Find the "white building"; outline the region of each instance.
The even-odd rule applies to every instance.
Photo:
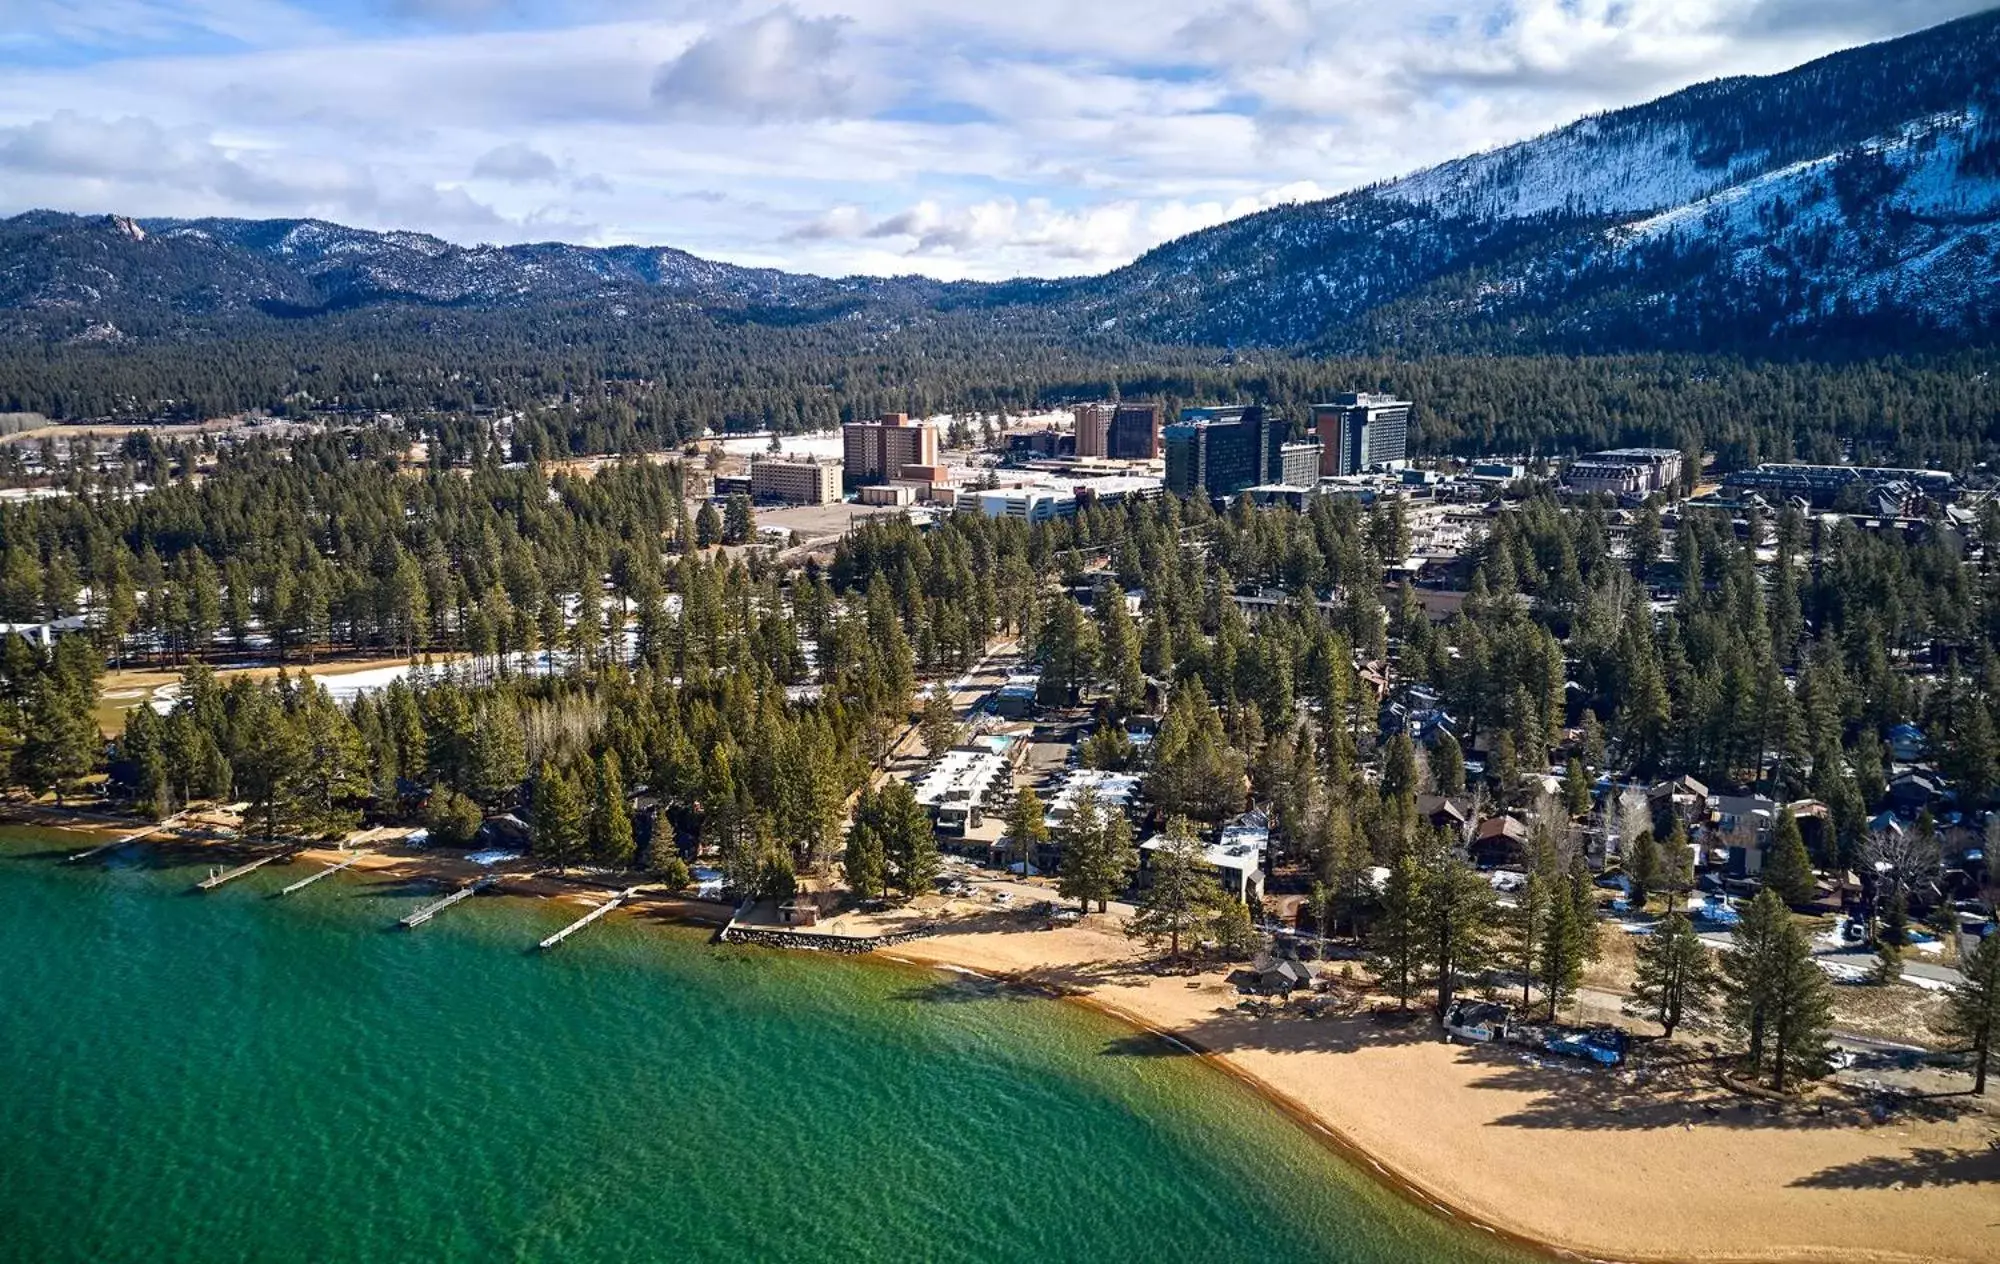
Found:
[[[1005,755],[983,746],[957,746],[944,751],[913,785],[914,797],[931,815],[939,832],[962,833],[969,827],[979,825],[978,817],[997,788],[1005,788],[1011,783],[1011,763]]]

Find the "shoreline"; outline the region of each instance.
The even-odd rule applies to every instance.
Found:
[[[1848,1212],[1840,1232],[1747,1247],[1768,1221],[1732,1205],[1731,1189],[1765,1180],[1761,1166],[1780,1142],[1811,1133],[1738,1120],[1700,1119],[1693,1107],[1719,1112],[1701,1089],[1669,1091],[1667,1118],[1634,1127],[1626,1167],[1591,1162],[1608,1125],[1593,1120],[1515,1127],[1553,1129],[1531,1146],[1494,1141],[1509,1120],[1475,1108],[1485,1072],[1504,1082],[1518,1068],[1477,1048],[1418,1038],[1369,1019],[1245,1018],[1213,970],[1189,977],[1140,970],[1130,946],[1095,916],[1082,926],[1049,931],[947,923],[938,933],[868,954],[899,966],[960,973],[1004,987],[1074,1002],[1214,1067],[1269,1103],[1314,1140],[1398,1197],[1529,1252],[1553,1258],[1716,1264],[1766,1264],[1838,1256],[1865,1264],[1966,1263],[1994,1256],[1979,1189],[2000,1174],[2000,1148],[1990,1152],[1996,1173],[1957,1185],[1925,1184],[1921,1176],[1872,1190],[1939,1205],[1856,1212],[1871,1187],[1829,1191]],[[358,859],[352,870],[393,879],[459,881],[478,875],[497,876],[504,894],[566,901],[581,910],[630,884],[618,876],[548,874],[476,865],[453,853],[383,849]],[[1880,1163],[1916,1133],[1936,1152],[1994,1127],[1904,1119],[1876,1127],[1823,1132]],[[715,929],[729,921],[733,907],[658,893],[636,896],[614,914]],[[13,803],[0,810],[0,820],[50,827],[100,842],[146,829],[148,825],[69,810],[23,813]],[[144,840],[151,847],[189,854],[260,849],[246,840],[164,835]],[[293,859],[333,865],[371,844],[358,834],[346,849],[331,845],[300,848]],[[1760,1189],[1763,1204],[1828,1206],[1825,1196],[1798,1195],[1795,1183]],[[1697,1179],[1689,1206],[1654,1205],[1692,1162]],[[1913,1221],[1931,1234],[1917,1251],[1889,1246]],[[1579,1225],[1568,1209],[1577,1205],[1612,1209]],[[1633,1223],[1656,1222],[1648,1245],[1630,1239]],[[1410,1111],[1390,1110],[1385,1133],[1382,1102],[1407,1098]],[[1551,1200],[1546,1189],[1552,1171],[1570,1179]],[[1680,1161],[1668,1172],[1653,1171],[1662,1150]],[[1337,1084],[1365,1055],[1373,1064]],[[1412,1135],[1434,1142],[1411,1151]],[[1754,1108],[1721,1098],[1732,1111]]]

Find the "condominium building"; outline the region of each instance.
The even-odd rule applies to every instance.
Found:
[[[938,441],[935,427],[929,423],[912,421],[904,413],[887,413],[877,421],[847,423],[843,426],[844,486],[855,487],[887,481],[906,465],[935,466],[938,462]]]
[[[755,499],[801,505],[817,505],[831,503],[842,499],[842,462],[766,457],[753,460],[750,471],[750,491]]]
[[[1313,428],[1321,442],[1321,474],[1328,477],[1357,474],[1373,466],[1407,460],[1411,403],[1390,395],[1354,392],[1335,395],[1333,402],[1312,406]]]

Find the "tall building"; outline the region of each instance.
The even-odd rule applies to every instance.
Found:
[[[1321,442],[1321,474],[1325,476],[1352,475],[1378,464],[1407,459],[1411,403],[1389,395],[1366,393],[1346,393],[1334,396],[1334,402],[1313,406],[1313,427]]]
[[[1121,403],[1116,407],[1110,426],[1108,457],[1129,460],[1151,460],[1160,456],[1162,406],[1156,403]]]
[[[1286,434],[1286,426],[1259,405],[1183,409],[1180,423],[1163,428],[1166,490],[1183,497],[1202,494],[1214,499],[1231,496],[1247,487],[1280,479],[1283,471],[1282,452]]]
[[[878,421],[846,423],[843,427],[843,479],[845,487],[851,488],[888,481],[905,465],[937,465],[938,445],[935,427],[926,422],[912,422],[904,413],[886,413]]]
[[[1073,410],[1075,421],[1075,456],[1103,458],[1110,456],[1109,443],[1114,413],[1113,405],[1101,403],[1079,405]]]
[[[840,499],[842,487],[842,463],[767,457],[753,460],[750,470],[751,495],[757,499],[781,501],[788,504],[815,505],[831,503]]]
[[[1283,444],[1280,450],[1280,466],[1278,482],[1285,485],[1310,490],[1317,486],[1322,464],[1322,447],[1317,437]]]

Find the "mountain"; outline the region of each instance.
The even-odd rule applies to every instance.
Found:
[[[1293,346],[1325,351],[1714,349],[1766,342],[1989,343],[2000,330],[2000,9],[1884,43],[1843,51],[1782,74],[1708,82],[1640,106],[1590,117],[1545,135],[1322,201],[1283,206],[1179,238],[1104,276],[1071,280],[944,284],[916,277],[831,279],[710,262],[667,247],[457,246],[419,233],[374,233],[317,221],[155,220],[31,213],[0,222],[0,329],[96,338],[380,306],[504,310],[566,304],[623,314],[628,305],[791,326],[858,318],[872,328],[944,312],[1058,337],[1111,332],[1143,342]]]

